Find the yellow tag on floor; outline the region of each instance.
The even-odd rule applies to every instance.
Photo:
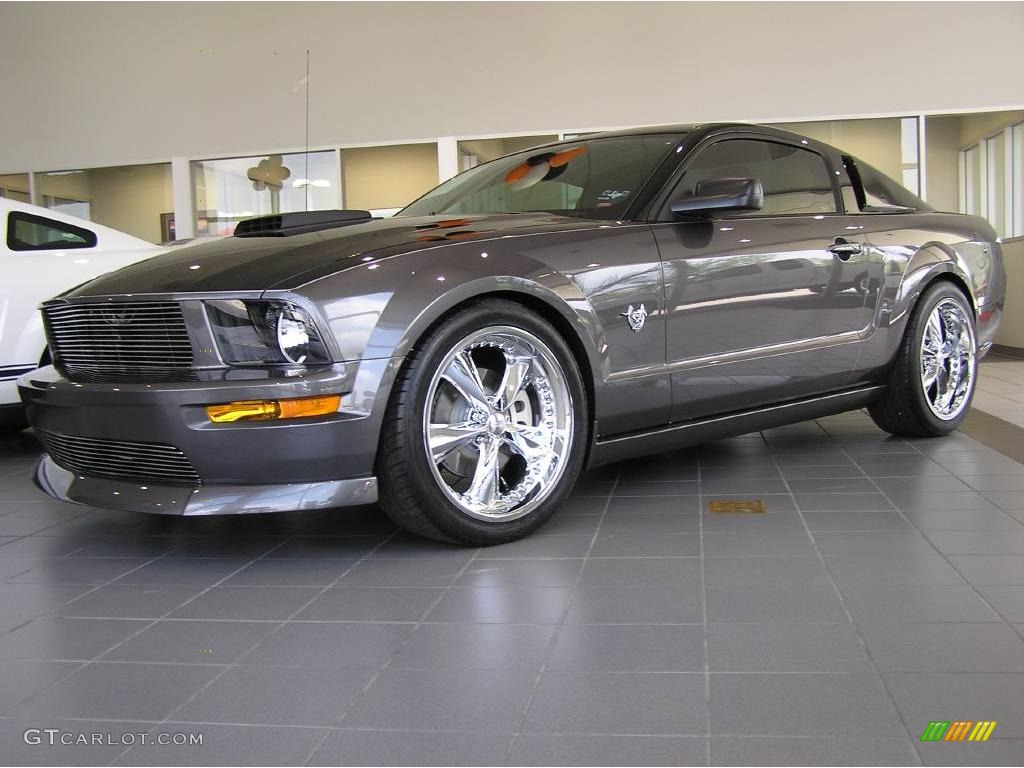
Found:
[[[765,502],[761,499],[754,500],[709,500],[708,505],[709,511],[714,514],[767,513]]]

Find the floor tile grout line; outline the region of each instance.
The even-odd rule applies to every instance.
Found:
[[[405,649],[410,640],[426,622],[427,618],[459,581],[472,563],[476,560],[483,548],[478,547],[475,551],[454,576],[451,581],[420,615],[419,621],[414,624],[412,628],[401,641],[384,663],[370,678],[367,682],[351,701],[321,740],[317,741],[312,750],[299,765],[305,766],[312,760],[327,741],[337,730],[342,729],[341,725],[359,702],[373,686],[377,679],[387,671],[396,657]]]
[[[188,599],[170,609],[158,618],[153,620],[137,632],[133,633],[105,651],[89,663],[103,663],[102,658],[154,626],[174,612],[198,599],[221,584],[226,580],[263,558],[289,541],[291,537],[286,537],[276,545],[270,548],[261,555],[250,559],[236,569],[223,576],[222,578],[207,586]],[[108,765],[113,763],[133,748],[131,744],[114,757]],[[230,668],[229,664],[219,673],[214,675],[206,685],[219,678]],[[170,556],[170,551],[163,556]],[[207,686],[203,685],[200,690]]]
[[[0,544],[0,548],[10,545],[17,541],[30,538],[35,536],[46,535],[44,532],[81,518],[93,513],[93,510],[88,508],[77,514],[72,516],[67,519],[42,528],[31,533],[13,536],[10,541]],[[59,557],[52,559],[57,560],[68,558],[73,554],[89,547],[98,542],[90,542]],[[3,582],[9,584],[9,579],[14,577],[10,577]],[[45,502],[26,502],[29,503],[47,503]],[[27,503],[25,502],[13,502],[16,503]],[[20,573],[14,576],[23,575]]]
[[[426,619],[477,559],[483,548],[478,547],[453,577],[449,583],[421,614],[418,620],[405,635],[394,651],[388,658],[370,677],[364,686],[348,705],[344,709],[331,728],[299,765],[304,766],[309,763],[331,735],[340,728],[345,719],[354,709],[382,674],[388,670],[393,662],[404,650],[418,629],[425,623]],[[401,532],[397,531],[393,536]]]
[[[564,626],[593,550],[599,538],[601,527],[618,489],[621,472],[617,471],[613,482],[587,549],[584,554],[582,563],[570,588],[566,601],[547,647],[540,667],[537,671],[527,698],[523,705],[516,727],[510,738],[503,757],[503,764],[508,762],[517,741],[521,735],[541,682],[543,676],[554,653],[561,631]]]
[[[332,584],[324,588],[282,621],[277,622],[278,626],[237,655],[217,674],[213,676],[182,703],[171,711],[160,721],[161,725],[167,723],[175,715],[235,667],[241,666],[239,662],[246,657],[288,623],[290,619],[298,614],[375,552],[398,534],[395,530],[348,567]],[[194,597],[169,611],[165,616],[183,607],[255,563],[266,559],[273,552],[283,547],[295,537],[286,535],[278,544],[239,568],[229,573]],[[112,760],[108,765],[112,764],[131,751],[135,745],[130,745]]]
[[[874,674],[882,688],[886,697],[897,716],[907,739],[913,741],[913,736],[902,712],[899,708],[893,695],[879,667],[872,654],[861,629],[854,617],[833,575],[830,570],[816,539],[808,526],[798,503],[794,495],[793,501],[804,524],[804,529],[824,570],[833,590],[857,636],[861,647],[874,670]],[[919,764],[923,764],[923,760],[915,748],[914,752]]]
[[[1024,624],[1019,628],[998,610],[985,596],[961,571],[945,552],[940,549],[928,534],[928,531],[923,530],[907,517],[903,510],[897,507],[897,511],[900,515],[918,534],[924,538],[933,549],[954,571],[983,603],[998,617],[1001,622],[1007,626],[1024,642]],[[885,492],[880,487],[878,491],[888,498]],[[943,531],[939,533],[947,533],[950,531]],[[969,622],[956,622],[960,623],[971,623]]]
[[[960,571],[944,552],[942,552],[939,548],[926,533],[917,526],[914,521],[908,518],[903,510],[894,504],[888,494],[876,483],[874,478],[870,478],[872,482],[883,496],[894,506],[900,515],[912,528],[915,531],[925,539],[932,548],[957,574],[973,591],[992,612],[1001,619],[1003,623],[1010,627],[1011,631],[1014,631],[1024,641],[1024,635],[1002,616],[989,602],[980,592]],[[897,711],[911,741],[919,760],[924,762],[925,757],[920,751],[906,722],[902,712],[897,707]],[[890,691],[884,676],[879,669],[879,672],[883,686],[896,707],[895,700]],[[854,620],[859,635],[863,638],[859,624]],[[872,664],[877,667],[865,643],[865,649],[872,660]],[[856,464],[856,459],[851,458]],[[956,622],[959,623],[970,623],[968,622]],[[825,566],[828,571],[827,562]]]
[[[54,687],[58,685],[90,664],[98,657],[92,659],[79,662],[77,666],[64,675],[39,690],[16,702],[15,706],[22,706]],[[64,603],[60,607],[69,604],[113,583],[118,579],[142,568],[167,556],[168,553],[164,553],[138,565],[134,568],[113,578],[104,584],[97,585],[72,599]],[[20,629],[41,618],[70,618],[61,616],[48,615],[33,617],[28,621],[10,630]],[[116,647],[119,643],[104,650],[100,655],[104,654]],[[147,620],[137,620],[128,618],[123,621],[149,621]]]

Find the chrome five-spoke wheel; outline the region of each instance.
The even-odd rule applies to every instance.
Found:
[[[927,404],[932,413],[938,418],[944,420],[954,419],[962,413],[969,401],[976,369],[976,344],[973,325],[962,302],[952,298],[943,298],[932,310],[924,326],[920,348],[920,377]]]
[[[574,408],[567,378],[555,354],[543,341],[523,329],[504,325],[486,327],[462,339],[446,354],[429,382],[423,418],[424,447],[433,476],[446,497],[464,514],[482,521],[509,521],[524,517],[543,503],[560,481],[572,449]]]
[[[934,437],[951,433],[966,417],[976,383],[978,350],[973,311],[969,297],[951,281],[940,278],[923,291],[908,318],[905,333],[892,365],[884,392],[867,409],[877,425],[892,434],[914,437]]]

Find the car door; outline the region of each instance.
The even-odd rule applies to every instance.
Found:
[[[862,291],[858,262],[871,256],[857,222],[843,213],[832,168],[820,152],[787,140],[742,134],[711,137],[693,150],[682,166],[654,230],[665,273],[667,328],[667,359],[673,395],[672,421],[680,421],[741,410],[840,388],[852,371],[861,340],[871,327],[873,310]],[[701,180],[756,177],[764,187],[764,204],[760,211],[731,212],[709,219],[671,220],[670,201],[693,191]]]

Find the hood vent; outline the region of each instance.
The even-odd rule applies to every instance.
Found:
[[[370,221],[374,218],[368,210],[325,210],[276,214],[243,220],[237,223],[234,233],[235,237],[281,237],[341,227]]]

